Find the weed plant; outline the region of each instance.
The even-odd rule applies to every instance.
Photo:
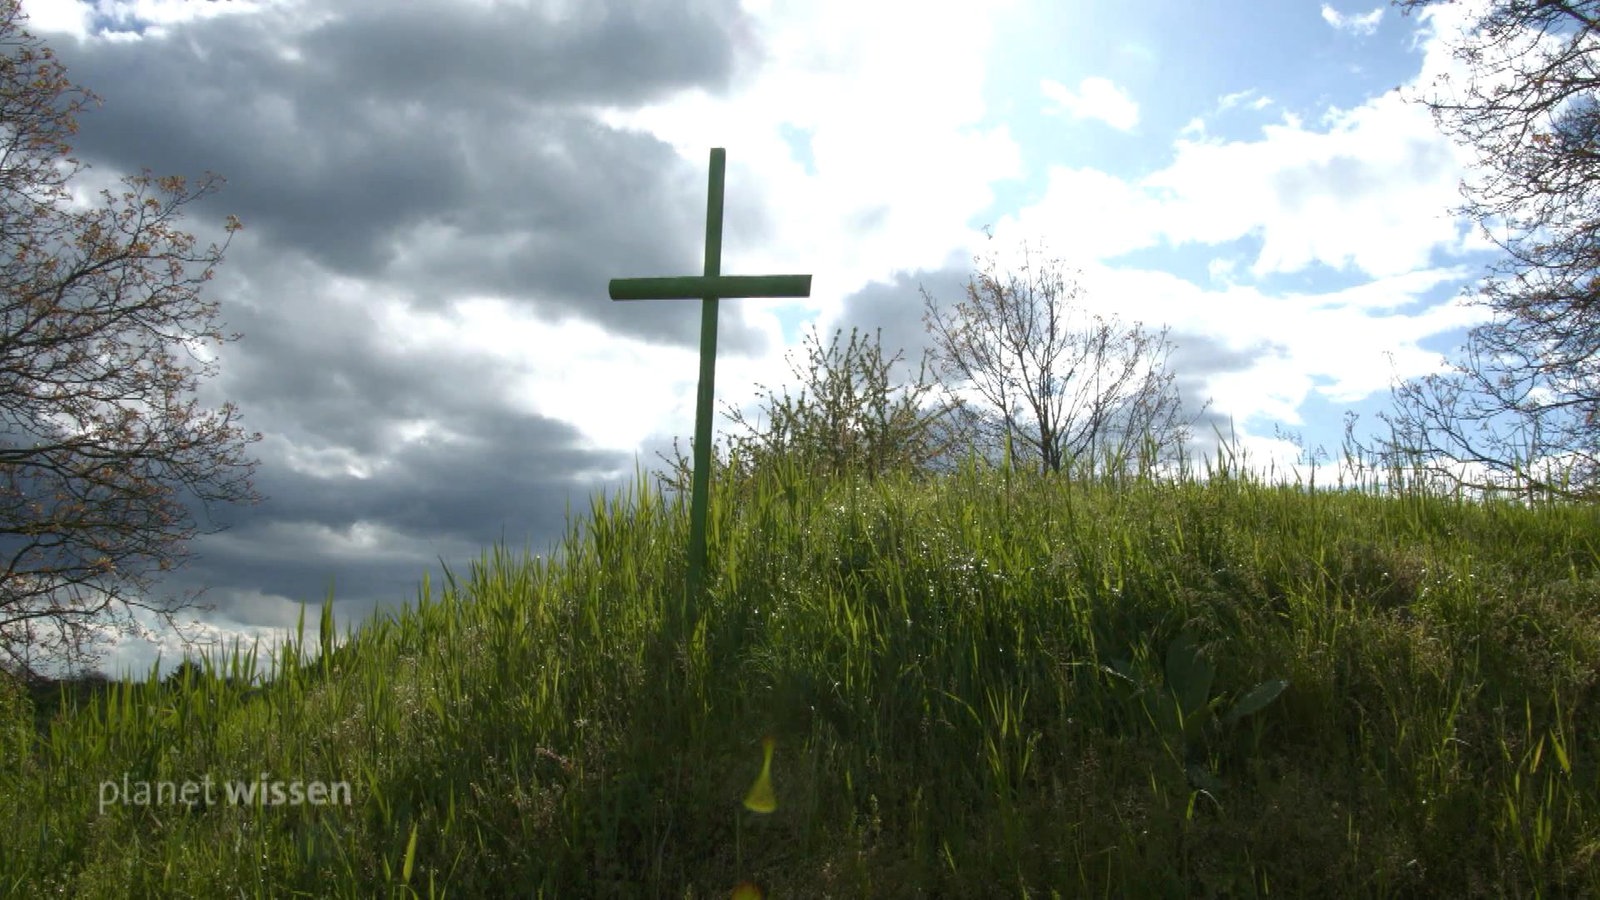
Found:
[[[0,686],[0,895],[35,897],[726,897],[732,889],[775,897],[1600,896],[1600,517],[1592,506],[1476,500],[1363,484],[1332,491],[1269,483],[1224,454],[1199,473],[1129,475],[1116,465],[1050,477],[971,463],[946,476],[813,479],[782,463],[712,495],[709,591],[698,604],[683,602],[687,509],[641,487],[600,501],[570,526],[557,563],[495,550],[436,594],[425,578],[414,606],[370,621],[341,643],[326,605],[314,638],[304,628],[268,660],[238,647],[164,683],[113,684],[88,702],[70,701],[40,729],[26,694]],[[201,780],[349,782],[350,804],[101,804],[103,783]]]

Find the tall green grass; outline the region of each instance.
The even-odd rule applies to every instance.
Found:
[[[682,602],[687,511],[650,490],[620,492],[571,524],[557,563],[494,551],[437,593],[425,578],[415,605],[338,641],[329,611],[266,661],[238,647],[178,685],[121,684],[36,731],[25,696],[0,694],[0,894],[21,896],[716,897],[750,881],[772,896],[1600,896],[1600,518],[1592,506],[1481,501],[1357,485],[1333,492],[1267,483],[1225,454],[1199,472],[1161,478],[1117,460],[1057,478],[970,464],[945,477],[814,480],[785,465],[712,495],[709,594],[696,606]],[[276,778],[350,783],[350,806],[100,805],[101,782],[199,780]],[[745,808],[771,736],[774,811]]]

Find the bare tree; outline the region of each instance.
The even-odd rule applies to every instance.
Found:
[[[966,300],[944,310],[924,288],[925,324],[934,341],[933,355],[945,385],[953,393],[969,388],[980,399],[979,409],[964,407],[964,416],[981,450],[1008,446],[1038,460],[1043,472],[1057,472],[1073,464],[1108,460],[1122,466],[1136,454],[1168,458],[1181,450],[1189,438],[1189,425],[1167,364],[1172,347],[1165,328],[1153,334],[1137,323],[1124,327],[1118,320],[1085,315],[1078,303],[1082,288],[1067,278],[1062,262],[1024,246],[1022,262],[1016,271],[1002,272],[994,254],[974,258],[978,269],[966,287]]]
[[[1600,494],[1600,183],[1600,58],[1600,1],[1500,0],[1489,5],[1452,49],[1471,74],[1463,85],[1441,80],[1421,99],[1446,134],[1476,152],[1478,176],[1461,184],[1465,204],[1461,208],[1506,255],[1473,290],[1493,320],[1472,330],[1460,357],[1443,373],[1401,383],[1394,390],[1396,412],[1384,415],[1392,436],[1379,442],[1379,454],[1423,470],[1456,487],[1484,490],[1505,488],[1557,496],[1593,498]],[[1406,12],[1436,4],[1437,0],[1398,0]]]
[[[204,340],[225,340],[211,323],[217,304],[201,302],[199,291],[222,258],[222,248],[195,249],[196,238],[173,227],[183,206],[215,190],[220,180],[210,175],[192,192],[179,177],[130,176],[119,198],[104,190],[99,205],[74,208],[67,184],[84,166],[68,155],[78,112],[97,97],[69,82],[52,52],[28,32],[17,0],[0,0],[0,345],[0,607],[0,665],[35,676],[41,664],[93,662],[109,634],[138,632],[134,610],[143,609],[169,624],[196,599],[150,598],[149,570],[170,571],[186,557],[182,544],[196,533],[175,493],[182,484],[203,500],[259,500],[249,489],[242,445],[255,439],[230,426],[234,407],[203,414],[181,398],[196,387],[195,374],[177,356]],[[240,224],[230,215],[225,228],[231,236]],[[210,376],[214,364],[205,362],[198,371]]]

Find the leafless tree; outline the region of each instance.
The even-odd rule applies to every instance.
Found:
[[[1401,383],[1394,388],[1395,412],[1384,416],[1392,436],[1378,442],[1381,455],[1405,461],[1456,487],[1482,490],[1505,489],[1576,498],[1600,496],[1600,179],[1600,57],[1600,2],[1557,2],[1553,0],[1500,0],[1489,5],[1452,48],[1455,58],[1466,65],[1470,76],[1460,85],[1443,78],[1415,100],[1428,106],[1444,133],[1476,153],[1478,174],[1463,183],[1461,213],[1471,218],[1506,255],[1474,289],[1475,301],[1492,311],[1492,320],[1472,330],[1459,358],[1445,372]],[[1437,0],[1398,0],[1406,12],[1437,5]]]
[[[52,52],[26,30],[18,0],[0,0],[0,386],[0,663],[19,674],[39,674],[41,665],[93,663],[106,637],[141,630],[133,612],[143,609],[170,625],[197,597],[153,599],[148,572],[171,570],[187,557],[182,544],[196,533],[175,493],[181,484],[203,500],[254,500],[242,451],[249,439],[231,425],[234,407],[203,413],[182,397],[195,389],[195,373],[177,356],[204,340],[225,340],[211,323],[217,304],[202,302],[199,291],[223,256],[221,247],[196,250],[194,237],[173,227],[183,206],[215,190],[220,180],[210,175],[192,192],[179,177],[129,176],[119,197],[103,190],[98,205],[73,205],[67,184],[84,166],[68,155],[78,113],[97,97],[69,82]],[[211,375],[214,363],[204,363],[198,373]],[[228,234],[240,226],[229,216]]]
[[[964,404],[962,413],[980,450],[1010,447],[1018,455],[1037,459],[1043,472],[1086,463],[1124,465],[1138,456],[1148,461],[1175,456],[1187,443],[1190,425],[1167,364],[1171,349],[1167,328],[1153,334],[1138,323],[1125,327],[1117,319],[1085,314],[1079,303],[1081,287],[1067,276],[1063,262],[1024,245],[1021,265],[1004,273],[993,253],[974,258],[977,270],[966,286],[966,300],[944,309],[924,288],[925,324],[934,342],[933,356],[945,387],[954,395],[966,389],[977,395],[978,408]]]

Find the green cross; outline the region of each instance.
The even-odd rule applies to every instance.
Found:
[[[725,276],[720,273],[725,161],[725,149],[713,148],[710,152],[710,174],[706,226],[704,276],[613,279],[608,284],[612,301],[702,298],[699,376],[693,456],[690,541],[688,562],[687,601],[693,604],[702,593],[706,552],[706,528],[709,481],[718,302],[719,298],[758,298],[809,297],[811,275]]]

